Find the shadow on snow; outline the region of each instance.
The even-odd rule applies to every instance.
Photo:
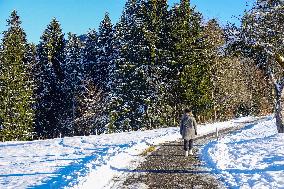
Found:
[[[56,172],[52,173],[54,175],[46,179],[49,179],[44,181],[43,180],[42,184],[28,187],[30,189],[39,189],[46,188],[50,189],[55,188],[62,188],[66,186],[67,186],[71,187],[79,183],[78,177],[82,177],[87,175],[90,172],[89,167],[87,167],[88,163],[101,158],[108,154],[109,149],[115,147],[112,145],[103,145],[105,146],[101,148],[91,149],[86,149],[89,150],[94,150],[94,152],[89,156],[77,158],[68,159],[68,160],[72,160],[74,162],[66,166],[58,166],[59,169]],[[65,145],[63,139],[59,144],[65,147],[71,147],[73,146]],[[116,147],[124,148],[128,145],[122,144],[121,146],[117,145]],[[97,164],[92,164],[93,168]],[[78,147],[73,147],[74,149],[78,149]]]

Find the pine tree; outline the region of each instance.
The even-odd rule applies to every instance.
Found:
[[[219,26],[218,22],[214,19],[207,21],[205,28],[204,27],[204,32],[206,36],[205,40],[207,52],[207,56],[212,63],[212,64],[210,72],[211,77],[210,77],[212,85],[212,106],[213,110],[212,114],[212,118],[215,122],[219,118],[224,116],[224,112],[220,109],[227,111],[225,105],[224,107],[224,103],[220,102],[225,99],[231,99],[226,96],[227,97],[224,97],[228,91],[225,93],[220,92],[223,90],[219,82],[222,79],[226,80],[224,77],[227,75],[221,75],[226,72],[225,71],[224,72],[225,68],[230,67],[229,64],[230,63],[226,64],[227,59],[222,48],[225,42],[224,33],[223,29]],[[228,57],[229,60],[232,57]],[[231,76],[234,75],[233,73]]]
[[[99,30],[97,45],[98,45],[98,51],[97,62],[95,68],[96,68],[95,73],[95,82],[99,88],[101,88],[104,92],[108,92],[109,90],[109,75],[111,69],[112,71],[113,57],[113,27],[108,13],[106,13],[104,18],[100,25]]]
[[[38,86],[36,94],[36,128],[39,135],[46,138],[54,138],[66,134],[67,130],[65,127],[65,124],[67,120],[67,107],[66,99],[67,97],[63,90],[64,78],[64,73],[62,69],[62,66],[64,62],[64,48],[65,44],[64,35],[62,32],[59,22],[55,19],[52,19],[51,23],[49,24],[41,37],[41,41],[38,47],[39,65],[37,65],[39,72],[37,79]]]
[[[168,57],[169,57],[167,46],[169,30],[167,23],[168,19],[167,2],[164,0],[155,1],[157,0],[150,0],[142,2],[141,9],[141,14],[139,14],[143,36],[144,40],[142,45],[144,46],[142,54],[145,60],[142,68],[144,73],[145,91],[145,97],[144,101],[145,107],[145,114],[143,122],[144,126],[148,128],[155,128],[171,124],[167,120],[169,108],[168,108],[165,96],[167,92],[164,90],[167,85],[167,81],[164,76],[167,71],[167,62],[169,61]]]
[[[125,9],[119,24],[119,33],[118,35],[120,43],[120,52],[116,67],[117,83],[115,94],[117,95],[117,99],[119,110],[117,111],[119,115],[117,115],[118,126],[121,126],[120,130],[128,130],[130,129],[135,130],[140,129],[145,126],[147,119],[147,111],[152,94],[150,92],[149,81],[150,55],[149,46],[147,42],[144,22],[143,17],[143,1],[128,1],[126,4]]]
[[[97,36],[97,32],[94,30],[90,30],[86,36],[86,39],[84,44],[82,48],[83,48],[82,53],[83,62],[84,76],[85,79],[91,82],[95,82],[94,79],[96,76],[96,68],[98,53]]]
[[[112,96],[111,102],[113,111],[110,114],[110,123],[108,126],[108,132],[121,131],[126,131],[130,129],[131,110],[130,105],[128,101],[131,93],[131,89],[132,79],[130,76],[134,66],[130,63],[127,56],[129,52],[130,48],[129,41],[131,38],[131,30],[133,26],[134,20],[133,14],[135,9],[137,9],[136,1],[129,0],[126,4],[122,15],[119,21],[115,27],[115,39],[114,41],[116,49],[115,65],[116,65],[114,72],[115,77],[113,79],[112,84],[113,84],[111,92]]]
[[[173,123],[171,123],[175,126],[177,125],[177,121],[180,116],[180,111],[183,107],[184,99],[183,95],[184,91],[180,82],[180,78],[183,66],[183,61],[179,60],[183,56],[182,51],[187,49],[187,47],[183,47],[178,43],[184,42],[189,39],[185,37],[189,32],[189,22],[190,10],[185,11],[181,11],[181,4],[176,4],[169,12],[169,19],[168,26],[170,29],[168,40],[168,51],[170,52],[171,56],[166,66],[168,71],[164,74],[167,79],[167,85],[165,89],[168,94],[168,104],[172,109],[173,115],[172,113]],[[188,28],[184,27],[183,23],[187,23]],[[188,5],[187,9],[190,9],[189,4]]]
[[[13,11],[8,22],[9,29],[4,32],[1,48],[0,85],[0,118],[1,122],[0,137],[4,140],[26,140],[31,138],[31,132],[33,131],[34,113],[32,108],[33,98],[33,83],[29,72],[29,62],[26,62],[25,58],[27,54],[28,46],[25,33],[21,26],[21,22],[16,11]]]
[[[111,83],[110,92],[110,104],[109,108],[111,109],[109,113],[109,122],[107,126],[108,133],[109,132],[113,132],[118,129],[121,128],[121,122],[123,119],[123,101],[122,88],[124,84],[124,80],[127,79],[122,75],[123,71],[125,60],[122,53],[124,48],[126,44],[125,36],[126,32],[126,23],[125,16],[123,16],[122,16],[119,22],[115,25],[114,30],[114,38],[113,42],[114,46],[114,66],[111,77],[111,80],[110,85]],[[122,130],[127,131],[127,127]],[[123,15],[126,13],[124,12],[123,11]]]
[[[172,36],[174,44],[174,53],[175,59],[173,63],[172,69],[177,77],[173,79],[174,83],[172,89],[174,89],[174,106],[178,106],[178,110],[184,106],[188,106],[192,108],[195,115],[204,117],[209,116],[210,112],[212,102],[211,97],[211,93],[210,70],[211,62],[208,58],[206,53],[207,49],[204,33],[204,29],[201,22],[202,18],[200,14],[191,8],[188,0],[182,0],[179,6],[176,6],[172,11],[172,29],[173,27]]]
[[[68,41],[65,47],[65,61],[63,67],[65,77],[64,86],[65,93],[67,94],[67,98],[66,100],[68,111],[67,115],[68,115],[67,127],[69,135],[74,135],[79,126],[75,124],[75,119],[79,116],[77,111],[78,107],[77,99],[83,91],[83,84],[84,78],[83,73],[82,54],[81,52],[82,48],[82,44],[79,38],[74,34],[69,33],[68,36]]]

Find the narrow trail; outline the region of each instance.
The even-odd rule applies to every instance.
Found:
[[[209,170],[201,159],[201,150],[207,143],[216,139],[215,132],[207,135],[201,136],[195,139],[194,144],[193,155],[188,157],[184,157],[183,141],[181,140],[156,146],[156,150],[146,157],[144,161],[134,170],[121,170],[127,178],[124,181],[116,182],[121,184],[115,184],[112,188],[135,189],[142,189],[146,188],[153,189],[161,189],[159,188],[168,189],[201,188],[204,189],[225,188],[218,175]],[[259,119],[251,122],[245,122],[241,123],[236,127],[219,131],[219,138],[241,129],[250,124],[253,124],[259,121]]]

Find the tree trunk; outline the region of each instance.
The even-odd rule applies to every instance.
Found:
[[[275,102],[276,100],[275,105],[275,112],[276,124],[278,132],[279,133],[284,133],[283,116],[282,98],[282,93],[283,89],[282,86],[280,90],[276,85],[275,87],[275,95],[276,97]]]
[[[177,126],[176,123],[176,117],[178,114],[177,113],[177,109],[175,104],[173,114],[173,126],[176,127]]]
[[[75,98],[73,94],[72,103],[72,131],[74,137],[75,127]]]
[[[214,114],[214,118],[213,122],[217,122],[217,112],[216,108],[217,110],[216,106],[215,97],[214,93],[215,89],[211,91],[213,92],[211,93],[213,101],[213,108]]]

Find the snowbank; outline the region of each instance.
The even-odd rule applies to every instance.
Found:
[[[213,173],[220,175],[221,180],[223,180],[228,188],[253,188],[257,189],[262,188],[284,188],[284,134],[278,134],[276,129],[275,120],[270,117],[265,121],[249,125],[240,131],[224,137],[217,142],[215,141],[211,142],[204,147],[202,153],[203,159],[211,169]]]

